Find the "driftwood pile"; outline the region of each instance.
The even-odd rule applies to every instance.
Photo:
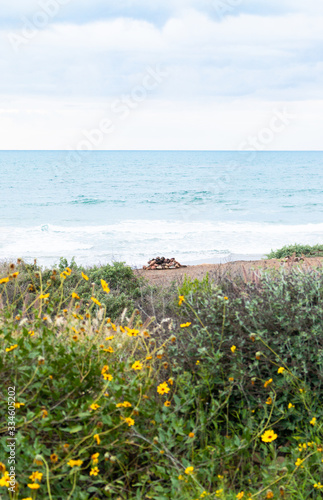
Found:
[[[177,261],[173,258],[169,259],[164,257],[157,257],[148,261],[148,266],[143,266],[144,271],[145,270],[160,270],[173,269],[177,269],[183,267],[188,267],[182,265]]]

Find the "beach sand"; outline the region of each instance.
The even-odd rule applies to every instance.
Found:
[[[238,261],[221,264],[207,264],[193,265],[177,269],[167,270],[148,270],[138,269],[134,271],[136,274],[145,278],[152,284],[165,287],[169,285],[173,282],[180,284],[184,279],[185,275],[193,279],[202,279],[208,272],[211,278],[225,275],[229,277],[235,277],[240,276],[247,280],[256,280],[261,270],[265,269],[276,268],[276,269],[283,268],[289,269],[298,267],[304,271],[310,271],[323,265],[323,257],[315,257],[311,258],[304,258],[304,260],[296,262],[292,259],[287,261],[279,259],[273,259],[249,261]]]

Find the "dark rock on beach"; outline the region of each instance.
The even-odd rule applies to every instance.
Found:
[[[157,257],[152,259],[148,261],[148,266],[143,266],[144,271],[145,270],[159,270],[176,269],[188,266],[181,265],[174,257],[170,258],[161,257]]]

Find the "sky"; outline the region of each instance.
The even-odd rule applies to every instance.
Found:
[[[323,0],[182,0],[9,0],[0,0],[0,149],[70,149],[74,150],[113,149],[278,150],[322,150],[323,104]]]

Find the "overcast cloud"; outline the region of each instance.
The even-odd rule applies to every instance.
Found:
[[[319,131],[323,124],[323,3],[319,0],[272,0],[268,1],[238,0],[166,0],[162,1],[52,0],[12,0],[0,6],[0,119],[1,132],[0,145],[1,149],[52,149],[77,148],[85,130],[97,129],[102,119],[111,121],[111,131],[95,146],[99,149],[236,149],[249,134],[255,134],[265,126],[275,109],[287,109],[295,116],[288,128],[263,149],[322,149]],[[124,110],[121,114],[120,101]]]

